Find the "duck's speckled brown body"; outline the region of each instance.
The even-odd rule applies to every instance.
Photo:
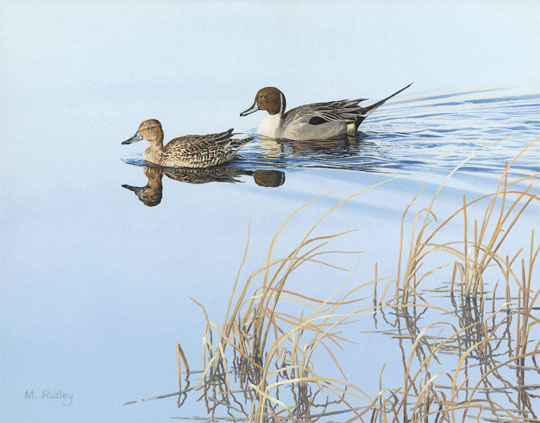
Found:
[[[122,143],[127,144],[144,139],[148,141],[149,145],[142,156],[145,161],[165,167],[184,168],[205,168],[220,165],[233,159],[239,149],[254,138],[232,139],[232,128],[224,132],[204,135],[189,135],[176,138],[163,145],[163,131],[159,121],[152,119],[141,123],[137,132],[132,138]]]

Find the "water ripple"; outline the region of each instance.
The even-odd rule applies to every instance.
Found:
[[[268,139],[260,137],[243,148],[235,159],[224,167],[251,172],[259,168],[274,168],[284,170],[290,168],[322,168],[369,172],[418,174],[452,170],[469,156],[479,152],[460,170],[480,174],[499,174],[507,162],[512,160],[522,149],[540,134],[540,94],[521,94],[509,93],[507,89],[472,90],[425,95],[410,99],[399,100],[382,107],[365,121],[356,137],[346,137],[321,141],[295,141],[283,139]],[[538,172],[540,167],[540,143],[534,143],[513,168],[513,172],[518,175],[530,175]],[[136,165],[145,165],[139,157],[124,160],[128,163]],[[496,144],[479,153],[481,149],[497,141]],[[453,101],[444,101],[450,97]],[[249,134],[255,135],[252,129]]]
[[[499,173],[507,161],[511,159],[540,133],[540,94],[504,94],[499,90],[482,90],[424,96],[409,100],[402,100],[381,108],[363,124],[357,137],[318,141],[302,141],[259,139],[245,147],[234,164],[251,167],[264,166],[290,168],[317,167],[387,173],[390,168],[412,173],[423,172],[422,168],[451,170],[465,159],[493,142],[500,140],[497,144],[471,159],[463,170],[488,174]],[[534,143],[513,170],[520,174],[530,174],[538,172],[540,160],[540,143]],[[501,95],[487,98],[478,97],[494,91]],[[437,102],[450,96],[456,101]]]

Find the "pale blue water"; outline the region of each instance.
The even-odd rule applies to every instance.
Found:
[[[360,231],[336,242],[337,249],[363,250],[357,279],[370,280],[376,260],[381,275],[394,275],[401,214],[412,197],[427,184],[425,203],[446,175],[465,158],[494,141],[508,137],[468,162],[441,193],[435,209],[443,215],[461,204],[463,192],[470,198],[494,190],[503,165],[540,133],[540,52],[536,28],[539,5],[533,2],[514,5],[498,2],[457,5],[335,2],[331,4],[294,1],[280,4],[249,2],[128,2],[122,3],[2,2],[2,30],[1,255],[2,276],[1,417],[4,422],[34,422],[157,421],[201,413],[200,406],[190,401],[178,411],[175,398],[122,407],[123,402],[177,390],[175,344],[180,341],[192,368],[200,367],[200,338],[205,321],[190,295],[208,306],[215,320],[220,321],[241,258],[251,216],[251,245],[245,271],[261,267],[272,235],[295,208],[321,194],[331,193],[295,217],[276,245],[276,257],[290,251],[313,222],[335,202],[374,183],[397,178],[345,204],[326,221],[320,231],[326,234],[359,227]],[[219,177],[235,183],[186,183],[163,176],[163,198],[158,206],[147,207],[120,185],[145,186],[147,179],[140,165],[143,145],[120,146],[146,117],[161,120],[167,138],[188,133],[214,132],[232,127],[251,134],[263,112],[240,118],[260,86],[276,85],[286,93],[289,107],[311,102],[363,96],[375,101],[414,80],[415,84],[364,121],[358,139],[323,143],[251,142]],[[390,338],[361,338],[347,366],[353,380],[362,380],[364,389],[377,392],[380,366],[361,366],[377,355],[378,364],[395,360],[396,346]],[[311,268],[292,287],[324,298],[334,288],[336,275]],[[538,204],[528,210],[508,245],[509,251],[530,238],[529,230],[539,226]],[[539,172],[540,148],[537,143],[514,165],[513,179]],[[258,185],[254,172],[268,169],[276,187]],[[42,392],[61,392],[73,396],[67,407]],[[371,330],[370,318],[357,329]],[[25,399],[25,392],[33,390],[37,399]]]
[[[511,161],[519,148],[523,148],[540,133],[540,94],[517,94],[515,89],[494,88],[461,92],[448,92],[435,95],[418,95],[406,100],[395,100],[377,110],[361,128],[356,138],[350,139],[344,137],[333,140],[312,141],[271,140],[260,138],[243,148],[238,155],[238,159],[223,167],[247,171],[260,168],[290,169],[305,168],[320,168],[405,174],[446,173],[452,170],[467,158],[495,141],[499,141],[496,146],[474,157],[461,170],[498,176],[506,161]],[[512,168],[514,172],[526,175],[540,171],[540,147],[534,145],[529,153]],[[139,155],[125,161],[131,164],[145,165]],[[256,135],[254,128],[246,134]]]

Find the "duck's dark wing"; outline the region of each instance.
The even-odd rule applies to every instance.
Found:
[[[400,93],[412,85],[412,83],[387,97],[371,105],[363,107],[358,104],[367,99],[343,100],[320,103],[315,103],[297,107],[284,114],[285,124],[289,124],[293,122],[300,123],[307,123],[313,125],[317,125],[333,121],[344,121],[348,124],[354,124],[357,126],[370,114],[377,108],[393,97]]]
[[[357,117],[361,112],[363,108],[358,104],[366,99],[361,98],[353,100],[342,100],[309,104],[297,107],[290,110],[284,114],[283,118],[287,124],[292,122],[301,123],[306,123],[316,125],[333,121],[339,121],[354,122]]]

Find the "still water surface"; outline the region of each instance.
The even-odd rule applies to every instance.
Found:
[[[480,27],[486,8],[477,6],[454,13],[417,3],[412,9],[341,2],[345,9],[321,4],[307,9],[301,1],[275,8],[262,2],[249,9],[238,3],[139,3],[128,8],[121,5],[7,2],[5,9],[5,76],[2,80],[3,114],[1,217],[2,288],[1,415],[4,422],[81,421],[159,421],[174,416],[202,415],[205,409],[191,396],[179,411],[173,398],[122,407],[124,402],[177,390],[175,345],[180,342],[193,370],[201,367],[202,312],[188,297],[204,303],[215,321],[222,322],[228,297],[242,257],[251,219],[250,246],[242,277],[263,265],[271,237],[294,209],[322,194],[329,193],[293,218],[276,243],[275,258],[289,253],[313,222],[338,201],[371,185],[393,179],[339,207],[319,228],[320,235],[360,229],[332,243],[335,249],[363,251],[354,282],[371,281],[377,261],[379,275],[395,275],[401,217],[406,206],[422,187],[427,186],[415,210],[425,206],[445,176],[463,160],[496,140],[502,141],[469,160],[442,190],[434,209],[443,216],[461,205],[464,193],[468,200],[494,190],[504,165],[540,133],[540,96],[536,78],[537,50],[520,48],[535,38],[529,6],[489,8],[493,15]],[[184,172],[144,168],[141,146],[120,146],[144,118],[161,119],[167,140],[185,133],[214,132],[232,127],[250,134],[263,113],[238,118],[260,86],[272,84],[283,89],[291,106],[346,97],[369,96],[374,102],[413,80],[415,85],[373,113],[361,126],[358,138],[313,143],[258,139],[243,148],[236,159],[223,168],[204,172]],[[337,355],[352,380],[368,392],[378,392],[380,365],[386,362],[385,384],[401,384],[400,353],[395,340],[381,333],[373,335],[374,321],[361,318],[350,334],[358,344]],[[320,298],[330,294],[348,275],[308,265],[289,287]],[[538,204],[528,207],[507,246],[509,252],[521,248],[539,222]],[[540,144],[536,143],[514,164],[512,179],[539,173]],[[144,204],[132,191],[150,185],[152,208]],[[265,65],[269,51],[279,51],[275,69]],[[356,258],[336,258],[335,264],[353,268]],[[310,20],[311,26],[300,25],[298,15]],[[228,22],[242,23],[234,32]],[[155,26],[147,25],[147,16],[153,16]],[[479,48],[493,42],[498,49]],[[323,360],[322,370],[333,368]]]
[[[352,248],[362,245],[362,250],[376,251],[383,268],[395,259],[397,227],[405,198],[411,199],[414,194],[411,190],[427,186],[427,192],[433,193],[444,177],[464,160],[469,159],[449,182],[438,202],[435,213],[448,213],[458,208],[462,195],[471,199],[494,190],[505,166],[540,132],[539,106],[540,96],[512,94],[500,89],[485,89],[417,96],[407,100],[395,101],[375,114],[358,136],[332,140],[304,142],[259,138],[243,149],[236,160],[221,168],[203,171],[159,170],[153,167],[144,167],[144,173],[148,179],[147,186],[133,189],[145,205],[156,207],[166,186],[181,183],[242,183],[273,196],[275,191],[284,196],[315,196],[317,192],[334,189],[360,187],[368,181],[375,183],[385,179],[397,178],[387,186],[374,188],[384,192],[384,198],[377,197],[354,201],[352,215],[338,211],[333,218],[348,220],[360,228],[360,240],[344,244]],[[457,318],[462,328],[484,318],[484,308],[463,298],[457,303],[448,296],[443,278],[437,278],[422,290],[429,299],[429,303],[451,311],[424,316],[425,311],[407,313],[392,323],[394,314],[375,316],[373,320],[361,319],[355,324],[363,329],[361,337],[356,338],[358,328],[344,332],[361,344],[374,343],[378,349],[361,347],[354,349],[356,356],[342,356],[341,365],[354,367],[347,372],[363,382],[367,372],[377,381],[376,373],[356,364],[361,360],[382,364],[380,354],[386,356],[390,371],[384,380],[399,387],[402,377],[396,365],[399,361],[398,347],[407,351],[408,338],[413,340],[427,324]],[[326,298],[339,283],[319,270],[312,273],[308,272],[294,288],[303,294]],[[189,393],[179,401],[182,405],[179,416],[225,416],[224,411],[213,401],[219,396],[213,390],[190,414],[197,393]],[[540,147],[535,142],[509,172],[513,180],[537,174],[539,170]],[[507,240],[504,250],[509,252],[523,242],[527,229],[538,225],[539,209],[536,203],[520,220],[517,235]],[[501,369],[502,379],[508,388],[493,396],[503,396],[502,403],[515,394],[512,371]],[[245,404],[247,411],[232,407],[228,412],[240,418],[249,414],[249,402],[239,395],[238,404]],[[459,357],[460,347],[457,342],[444,347],[441,354]],[[469,372],[490,360],[472,355]],[[468,348],[481,338],[473,329],[465,338]],[[460,228],[451,225],[447,240],[458,240]],[[322,357],[319,366],[332,374],[331,359]],[[536,388],[529,375],[520,381],[533,393]],[[145,162],[136,157],[123,159],[128,164],[143,167]],[[317,183],[314,187],[309,182],[298,191],[297,178]],[[218,320],[221,314],[214,300],[209,305]],[[369,281],[367,266],[361,266],[363,282]],[[186,380],[195,385],[200,375],[196,373]],[[481,208],[468,211],[477,218],[481,218]],[[498,350],[490,352],[490,357],[509,354]],[[450,360],[441,364],[439,370],[448,371]],[[264,230],[270,239],[270,228],[264,225],[255,231]],[[501,296],[494,304],[491,312],[502,305]],[[533,178],[533,192],[538,192],[538,181]],[[381,354],[385,347],[396,354]],[[426,350],[434,347],[426,340]],[[163,173],[170,179],[162,183]],[[389,339],[381,339],[380,334],[387,335]],[[486,151],[480,151],[494,142]]]
[[[331,192],[294,219],[278,242],[276,255],[287,253],[314,221],[334,203],[365,187],[392,178],[396,179],[362,195],[338,209],[322,227],[325,234],[359,227],[360,231],[335,243],[337,249],[364,250],[358,272],[363,282],[372,278],[374,262],[379,262],[379,274],[394,275],[402,211],[418,190],[427,184],[426,201],[454,166],[490,143],[511,135],[472,159],[449,181],[434,209],[442,214],[458,207],[464,194],[471,198],[495,188],[505,161],[510,160],[540,131],[539,95],[512,93],[497,89],[415,96],[386,105],[366,121],[358,138],[306,143],[277,140],[255,140],[243,149],[236,160],[223,168],[204,171],[174,171],[145,167],[140,154],[118,148],[122,159],[90,169],[72,165],[48,167],[23,187],[18,183],[8,184],[3,196],[19,208],[4,208],[4,232],[11,248],[4,247],[4,266],[13,281],[4,290],[13,300],[4,308],[11,324],[5,327],[4,361],[4,379],[13,386],[13,405],[6,410],[38,420],[41,412],[67,417],[96,412],[95,403],[107,414],[120,419],[204,415],[205,411],[189,397],[181,410],[176,410],[176,400],[171,398],[120,408],[122,402],[176,391],[175,343],[181,342],[193,369],[200,363],[200,338],[205,322],[189,295],[206,304],[216,321],[221,321],[251,221],[251,246],[245,268],[250,271],[262,266],[270,238],[291,211],[320,194]],[[377,345],[377,361],[394,362],[395,340],[378,337],[370,340],[359,332],[375,330],[368,319],[352,333],[361,346],[354,349],[354,361],[341,357],[348,364],[351,378],[366,381],[365,389],[377,390],[379,367],[370,369],[354,364],[373,359],[372,341]],[[327,296],[340,278],[319,269],[308,269],[294,288],[319,297]],[[512,177],[523,177],[538,172],[539,145],[535,143],[513,168]],[[44,390],[74,394],[73,405],[64,409],[56,400],[24,400],[22,394],[31,389],[41,396]],[[154,207],[148,207],[121,184],[158,186]],[[509,242],[510,251],[538,220],[538,205],[525,213],[517,237]],[[67,191],[77,193],[78,201],[62,201]],[[400,382],[400,376],[387,372],[387,383]],[[45,178],[51,184],[45,193],[40,187]]]

